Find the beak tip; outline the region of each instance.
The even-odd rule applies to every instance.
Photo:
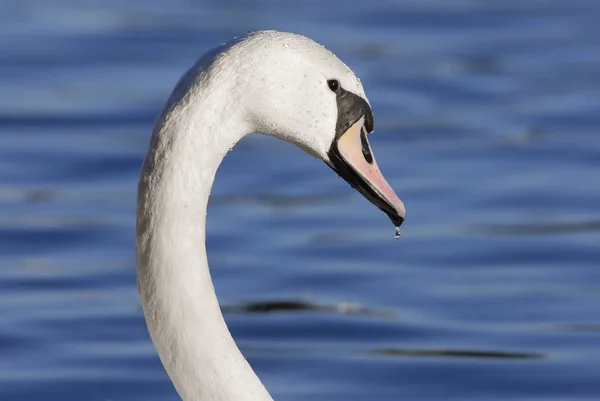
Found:
[[[405,219],[406,215],[406,210],[403,202],[394,194],[395,201],[389,202],[390,209],[388,209],[387,213],[392,222],[396,227],[400,227],[403,223]]]
[[[405,217],[398,215],[391,215],[389,216],[392,222],[396,227],[400,227],[403,223],[405,219]]]

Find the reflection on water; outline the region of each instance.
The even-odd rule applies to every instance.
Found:
[[[530,235],[557,234],[582,233],[590,231],[596,231],[600,230],[600,220],[592,220],[590,221],[569,222],[559,223],[546,223],[523,225],[514,224],[510,225],[482,225],[473,227],[472,231],[490,234],[509,235],[519,235],[517,234]]]
[[[343,302],[335,305],[319,304],[311,301],[293,300],[276,300],[272,301],[247,302],[239,305],[222,306],[223,313],[263,313],[308,311],[329,313],[348,314],[371,316],[394,317],[393,313],[388,311],[370,309],[354,303]]]
[[[250,29],[271,28],[301,32],[329,46],[360,75],[375,112],[375,133],[370,139],[381,168],[408,208],[401,239],[395,242],[389,220],[320,163],[288,144],[264,137],[246,137],[227,158],[217,174],[208,219],[208,251],[215,285],[232,334],[276,400],[526,400],[595,400],[600,394],[597,367],[600,351],[598,311],[600,304],[600,185],[600,117],[595,100],[600,96],[599,8],[594,0],[496,1],[406,1],[371,3],[333,1],[324,13],[322,2],[99,1],[35,0],[3,4],[0,29],[7,39],[0,46],[0,326],[0,400],[177,400],[147,335],[135,288],[134,230],[136,181],[154,120],[177,79],[204,50]]]
[[[466,358],[488,358],[511,359],[535,359],[544,358],[544,355],[537,353],[525,353],[515,352],[493,351],[462,350],[458,349],[454,350],[447,349],[433,350],[425,350],[387,349],[381,349],[374,352],[376,354],[394,356],[421,357],[443,357]]]

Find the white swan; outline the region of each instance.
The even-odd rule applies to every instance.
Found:
[[[263,401],[272,399],[237,347],[223,319],[210,276],[205,248],[205,224],[208,198],[216,171],[226,153],[246,134],[255,132],[271,135],[296,144],[310,154],[322,160],[389,216],[398,227],[405,218],[404,206],[382,176],[372,155],[366,136],[373,128],[373,116],[360,82],[348,67],[324,47],[303,36],[273,31],[262,31],[234,40],[208,53],[181,78],[156,124],[140,178],[138,192],[136,249],[138,270],[138,289],[149,332],[163,364],[180,396],[186,401]]]

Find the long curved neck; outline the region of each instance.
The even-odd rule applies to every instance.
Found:
[[[216,88],[204,81],[197,71],[191,70],[180,82],[156,126],[140,179],[138,193],[137,230],[136,249],[138,268],[138,289],[149,331],[163,364],[182,399],[188,401],[267,401],[272,399],[235,344],[223,319],[209,272],[205,246],[205,227],[208,198],[217,169],[227,151],[250,130],[243,117],[234,111],[239,108],[224,96],[218,96],[229,88]]]

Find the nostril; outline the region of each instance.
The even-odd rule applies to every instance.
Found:
[[[373,163],[373,157],[367,140],[365,131],[363,126],[360,135],[362,152],[363,156],[368,163],[371,164]]]

